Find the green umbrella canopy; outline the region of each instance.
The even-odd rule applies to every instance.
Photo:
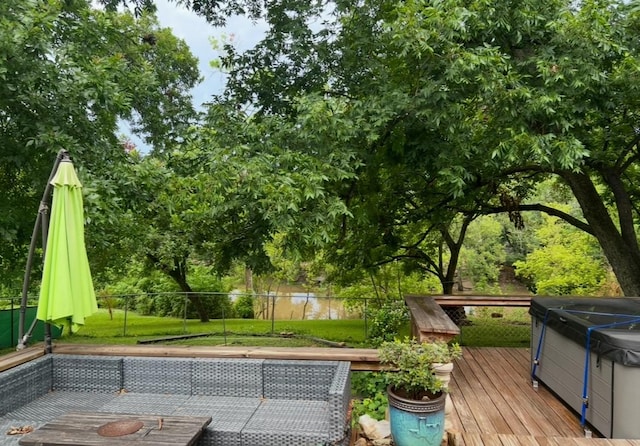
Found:
[[[80,325],[84,325],[85,318],[97,311],[97,304],[84,241],[84,226],[82,186],[70,161],[61,161],[51,183],[54,186],[49,227],[46,246],[42,282],[37,314],[37,318],[56,326],[62,326],[70,320],[72,332],[76,332]]]

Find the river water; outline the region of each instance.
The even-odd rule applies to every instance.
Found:
[[[313,292],[308,291],[301,287],[288,286],[281,286],[275,291],[262,295],[256,296],[255,315],[256,319],[271,319],[271,311],[274,311],[275,319],[280,320],[330,319],[342,319],[357,318],[356,314],[351,313],[345,309],[342,301],[328,296],[318,296]],[[235,290],[230,293],[232,301],[243,291]]]

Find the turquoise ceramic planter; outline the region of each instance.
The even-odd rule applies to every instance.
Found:
[[[397,395],[390,386],[388,392],[390,424],[392,436],[395,446],[440,446],[444,434],[446,393],[432,400],[422,401],[407,399]]]

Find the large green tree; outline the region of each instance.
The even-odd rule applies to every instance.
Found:
[[[637,217],[638,114],[640,59],[638,48],[638,9],[635,2],[541,0],[496,2],[447,0],[438,2],[413,0],[409,1],[337,2],[332,12],[334,26],[314,30],[305,8],[296,16],[295,1],[279,7],[286,12],[273,26],[272,31],[256,49],[243,55],[231,52],[225,61],[231,70],[230,87],[237,101],[251,101],[260,112],[296,115],[295,98],[315,91],[312,101],[324,103],[339,101],[341,106],[331,108],[335,121],[349,121],[358,132],[334,140],[333,151],[356,146],[363,167],[358,173],[360,181],[390,185],[400,178],[408,185],[405,196],[395,197],[410,207],[406,195],[410,192],[433,204],[440,197],[442,204],[468,214],[480,212],[542,210],[561,217],[597,238],[626,295],[640,295],[640,253],[635,228]],[[576,218],[559,210],[528,202],[529,182],[554,176],[568,184],[581,207],[583,218]],[[384,206],[361,189],[358,197],[371,199],[378,210]],[[414,182],[406,183],[407,176],[390,174],[409,172]],[[429,187],[415,188],[416,181],[423,181]],[[317,104],[306,110],[318,110]]]
[[[597,238],[626,295],[640,295],[640,249],[637,238],[638,124],[640,54],[638,46],[639,6],[636,1],[600,0],[515,0],[499,2],[484,0],[432,0],[342,2],[285,0],[261,7],[253,1],[213,2],[181,1],[212,20],[228,8],[265,18],[272,28],[253,50],[238,54],[230,45],[222,63],[230,72],[227,96],[238,104],[251,105],[258,116],[281,114],[303,132],[312,115],[321,114],[328,124],[314,131],[324,132],[326,145],[316,152],[322,157],[345,150],[356,150],[358,179],[337,187],[333,192],[349,203],[368,204],[354,208],[355,231],[365,222],[384,230],[380,223],[401,225],[398,210],[405,212],[416,202],[415,220],[446,224],[446,214],[454,209],[468,216],[499,211],[510,212],[517,223],[519,211],[542,210],[565,220]],[[528,200],[531,183],[553,176],[567,184],[581,206],[581,218]],[[399,195],[380,193],[398,191],[405,185],[405,192]],[[400,203],[376,200],[375,194]],[[365,188],[376,183],[380,188]]]
[[[93,9],[89,0],[7,0],[0,2],[0,185],[3,191],[0,202],[0,265],[4,281],[19,280],[25,263],[25,254],[42,194],[57,152],[62,148],[70,152],[85,184],[87,216],[95,227],[118,218],[113,212],[114,188],[110,184],[118,169],[119,163],[126,162],[125,148],[121,143],[118,127],[119,120],[128,120],[156,151],[166,151],[178,141],[181,130],[193,122],[195,115],[188,91],[198,80],[197,60],[189,53],[186,44],[159,27],[152,16],[136,17],[129,13],[114,13]],[[107,246],[98,231],[87,231],[93,253]]]

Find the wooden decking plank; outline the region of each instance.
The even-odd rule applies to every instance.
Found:
[[[177,346],[155,345],[95,345],[54,343],[53,353],[69,354],[119,356],[168,357],[233,358],[283,359],[351,361],[352,370],[381,370],[377,349],[353,348],[309,347],[261,347],[239,346]]]
[[[500,352],[508,364],[521,372],[526,371],[522,380],[515,382],[521,390],[526,398],[531,401],[531,405],[546,413],[551,413],[546,417],[551,420],[560,432],[561,436],[570,437],[579,437],[583,435],[583,430],[580,425],[577,415],[547,389],[540,385],[538,389],[534,389],[530,380],[530,373],[525,366],[530,362],[529,349],[505,349],[501,348],[496,350]],[[558,420],[564,420],[561,424]]]
[[[478,354],[484,356],[487,362],[486,366],[492,370],[494,374],[502,374],[505,384],[506,391],[511,397],[511,401],[515,407],[514,410],[522,420],[528,430],[528,435],[545,435],[549,436],[558,435],[562,435],[562,431],[557,429],[556,420],[549,416],[549,412],[546,405],[527,404],[523,404],[523,397],[532,403],[531,398],[539,397],[540,395],[534,391],[530,383],[523,379],[522,369],[518,368],[513,368],[507,360],[508,351],[499,349],[479,349]]]
[[[445,429],[452,429],[457,432],[460,432],[462,429],[462,423],[459,412],[455,407],[455,403],[453,394],[451,394],[452,388],[450,383],[449,390],[450,394],[449,396],[451,400],[454,407],[450,412],[446,414],[447,419],[447,423],[445,425]]]
[[[463,354],[464,355],[455,362],[459,365],[461,375],[465,378],[470,388],[470,393],[463,392],[465,399],[471,408],[474,415],[482,432],[489,433],[509,433],[511,431],[500,410],[505,408],[505,402],[501,400],[500,395],[489,395],[477,375],[484,373],[478,367],[471,355]]]
[[[463,296],[459,295],[439,295],[433,297],[436,302],[442,306],[457,306],[472,305],[477,307],[480,306],[515,307],[530,307],[531,296],[489,296],[467,295]]]
[[[475,349],[468,349],[465,353],[469,362],[475,371],[475,375],[479,383],[485,391],[490,396],[505,424],[505,429],[496,431],[500,434],[514,434],[525,435],[531,433],[523,423],[523,419],[517,411],[522,412],[518,407],[520,404],[517,397],[513,396],[509,389],[509,384],[504,382],[505,375],[500,373],[495,373],[491,365],[487,363],[479,350]],[[498,429],[501,429],[498,423],[494,423]]]
[[[479,433],[466,432],[462,434],[463,441],[465,446],[483,446],[485,445],[484,441],[483,441],[480,433]]]
[[[506,363],[501,355],[495,349],[474,349],[474,353],[478,360],[479,365],[484,368],[490,373],[492,377],[500,376],[502,387],[496,390],[502,393],[510,408],[522,426],[522,430],[513,429],[513,434],[528,435],[560,435],[554,426],[544,415],[541,411],[534,407],[522,404],[522,393],[515,384],[520,378],[512,368]]]
[[[534,437],[538,442],[540,446],[575,446],[575,444],[570,437],[561,437],[562,442],[558,442],[558,437]]]
[[[464,445],[477,446],[636,446],[640,445],[640,441],[636,440],[610,439],[595,438],[573,437],[539,436],[504,434],[468,433],[464,432],[461,436]]]
[[[472,384],[476,377],[468,371],[464,372],[468,367],[462,358],[456,360],[456,366],[454,370],[455,380],[458,384],[461,390],[459,394],[469,409],[469,413],[473,420],[472,424],[463,426],[464,430],[469,432],[488,433],[497,432],[490,419],[487,414],[486,402],[481,401],[478,397],[477,391],[474,389]],[[465,420],[461,415],[461,419],[464,424]],[[488,399],[485,395],[485,400]]]
[[[464,380],[464,377],[459,377],[460,373],[454,369],[451,381],[449,385],[455,414],[453,421],[459,431],[476,432],[481,432],[481,431],[470,407],[465,399],[460,386],[459,380]]]
[[[44,355],[44,347],[42,343],[26,348],[25,349],[7,354],[0,357],[0,372],[14,367],[37,358]]]
[[[495,437],[501,442],[502,446],[540,446],[533,436],[523,436],[511,435],[499,434]],[[500,444],[499,442],[495,444]]]
[[[497,432],[506,434],[509,433],[524,435],[531,433],[525,425],[522,415],[518,398],[513,396],[509,389],[508,375],[495,371],[482,354],[481,350],[475,349],[467,352],[473,354],[473,357],[482,373],[477,373],[476,375],[488,393],[494,393],[498,398],[497,406],[509,427],[510,431],[506,432]]]

